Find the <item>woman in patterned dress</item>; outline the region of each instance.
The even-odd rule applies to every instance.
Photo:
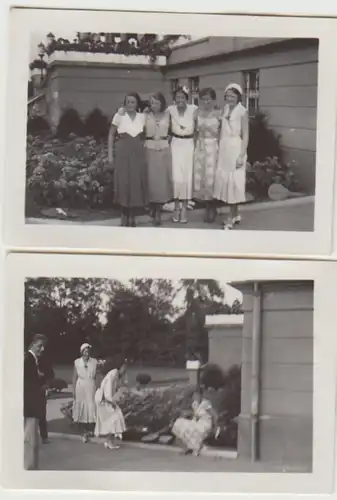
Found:
[[[195,456],[199,455],[205,440],[211,433],[215,426],[216,422],[217,416],[210,402],[203,397],[202,389],[197,389],[194,393],[192,406],[193,414],[193,418],[191,419],[181,417],[176,420],[171,431],[176,437],[179,442],[182,449],[182,453],[185,454],[192,452]]]
[[[223,111],[217,168],[215,176],[214,194],[214,198],[220,202],[228,204],[230,208],[230,213],[227,221],[224,221],[224,229],[233,229],[234,225],[240,222],[241,218],[238,212],[238,205],[246,200],[245,192],[246,176],[247,150],[249,138],[249,123],[247,110],[242,104],[242,98],[243,92],[240,85],[234,83],[227,86],[225,90],[225,105]]]
[[[150,104],[150,108],[146,114],[145,119],[145,128],[146,136],[145,145],[148,173],[147,177],[148,181],[148,193],[150,208],[150,213],[152,218],[153,224],[157,226],[161,225],[161,216],[162,206],[173,199],[172,170],[172,166],[171,151],[169,141],[170,116],[166,110],[166,102],[162,93],[158,92],[151,95],[149,100]]]
[[[171,144],[173,185],[175,204],[175,212],[173,218],[173,222],[178,223],[187,223],[187,212],[188,202],[192,200],[193,190],[193,168],[194,146],[197,107],[193,104],[188,104],[189,90],[185,87],[178,87],[174,94],[175,104],[168,107],[168,111],[171,118],[171,130],[172,140]]]
[[[90,353],[91,347],[88,343],[84,343],[80,349],[81,357],[75,360],[74,364],[73,379],[73,408],[72,413],[73,421],[79,424],[83,429],[83,442],[86,443],[88,441],[92,426],[96,423],[96,410],[94,398],[95,399],[97,370],[98,363],[96,359],[90,357]]]
[[[217,164],[220,127],[220,110],[215,108],[216,94],[212,88],[206,88],[201,90],[199,94],[200,106],[197,113],[196,124],[196,143],[194,157],[194,199],[205,203],[205,222],[214,222],[216,215],[216,209],[213,196],[214,186],[215,172]]]
[[[121,226],[136,226],[135,217],[135,213],[136,209],[144,208],[147,204],[147,169],[144,146],[144,134],[145,118],[144,114],[139,112],[141,103],[140,96],[136,93],[130,93],[125,97],[124,108],[125,112],[122,114],[118,112],[114,115],[108,138],[108,161],[114,170],[115,176],[115,203],[121,207]]]

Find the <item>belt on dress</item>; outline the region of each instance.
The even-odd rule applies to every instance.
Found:
[[[181,139],[190,139],[194,138],[194,134],[192,134],[181,136],[172,132],[171,135],[174,137]]]
[[[168,136],[163,136],[165,137],[157,137],[159,138],[153,137],[146,137],[145,140],[167,140],[168,138]]]

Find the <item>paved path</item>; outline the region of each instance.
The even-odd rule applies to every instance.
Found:
[[[242,207],[243,223],[234,230],[298,231],[313,231],[314,227],[314,197],[310,197],[303,199],[287,200],[283,202],[272,202],[246,206]],[[219,216],[217,222],[213,224],[208,224],[203,222],[204,213],[203,210],[193,210],[188,212],[189,224],[174,224],[171,220],[171,214],[167,213],[163,214],[163,227],[171,227],[184,229],[188,228],[195,229],[217,229],[221,230],[221,223],[225,216]],[[88,222],[68,221],[61,221],[53,219],[27,219],[26,222],[30,224],[71,225],[84,225],[107,226],[111,227],[120,225],[120,220],[117,218],[106,220],[92,220]],[[148,215],[137,218],[137,224],[141,227],[150,227],[151,225]]]
[[[284,468],[260,463],[254,464],[240,460],[206,457],[183,456],[163,450],[146,450],[124,442],[119,450],[105,450],[102,444],[90,443],[84,444],[79,441],[59,438],[52,438],[49,444],[41,446],[40,457],[40,469],[45,470],[58,470],[77,471],[81,470],[100,471],[154,471],[187,472],[285,472]],[[287,469],[288,472],[305,472],[299,468]]]

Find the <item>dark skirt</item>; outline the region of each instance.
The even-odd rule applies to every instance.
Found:
[[[132,137],[127,134],[122,134],[116,142],[115,177],[115,203],[124,208],[140,208],[146,206],[148,202],[147,191],[147,167],[143,142],[140,136]]]
[[[165,204],[173,199],[172,167],[171,154],[170,148],[168,147],[162,150],[153,150],[145,147],[148,170],[148,190],[149,202],[152,203]]]

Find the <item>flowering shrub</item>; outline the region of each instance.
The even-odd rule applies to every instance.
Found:
[[[174,387],[141,390],[137,391],[131,389],[120,390],[119,397],[114,396],[114,401],[119,405],[123,413],[126,423],[129,432],[140,439],[146,434],[155,433],[164,429],[167,434],[171,426],[177,418],[184,414],[190,413],[192,402],[192,387]],[[241,388],[241,369],[235,366],[223,374],[223,386],[217,390],[207,390],[204,396],[211,401],[213,407],[219,415],[218,423],[220,434],[216,439],[213,435],[209,440],[209,444],[225,446],[235,446],[237,438],[237,424],[234,419],[240,414]],[[65,417],[71,421],[72,413],[72,402],[68,402],[61,410]]]
[[[70,141],[64,142],[47,134],[37,137],[27,136],[27,152],[26,179],[29,198],[38,206],[44,206],[70,208],[107,208],[112,205],[113,195],[113,173],[107,169],[107,145],[96,142],[92,137],[77,137],[70,133]]]
[[[252,164],[247,163],[247,191],[258,198],[264,198],[268,197],[268,188],[274,183],[283,185],[285,187],[290,190],[296,190],[297,180],[294,172],[292,168],[293,164],[291,163],[281,163],[277,157],[271,158],[269,157],[262,161],[257,161]]]

